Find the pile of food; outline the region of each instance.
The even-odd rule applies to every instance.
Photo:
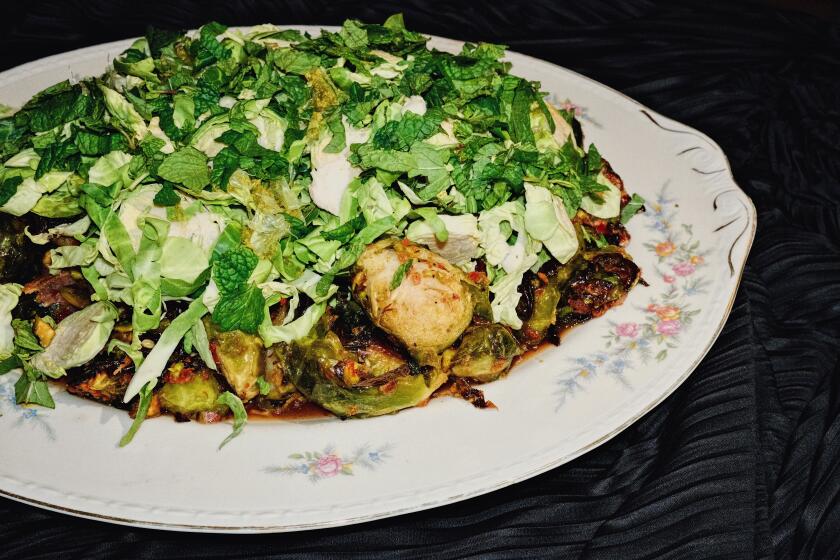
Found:
[[[399,15],[379,26],[348,20],[340,30],[313,37],[267,24],[242,31],[212,23],[188,33],[151,30],[119,56],[105,75],[77,82],[65,81],[40,92],[17,111],[3,107],[0,122],[0,343],[0,373],[21,372],[15,387],[17,402],[54,407],[47,381],[60,380],[70,393],[127,410],[136,418],[122,444],[130,440],[145,418],[165,413],[209,423],[233,416],[235,437],[251,413],[273,416],[315,405],[341,417],[376,416],[423,404],[434,394],[458,395],[478,406],[489,405],[474,385],[505,376],[517,356],[622,302],[641,274],[623,248],[629,238],[623,224],[642,208],[592,144],[586,149],[573,108],[557,109],[545,101],[538,84],[509,74],[502,45],[467,43],[458,55],[427,49],[427,37],[406,29]]]

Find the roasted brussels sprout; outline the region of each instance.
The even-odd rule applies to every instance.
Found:
[[[65,269],[54,275],[47,273],[36,277],[24,285],[22,303],[22,315],[47,314],[55,320],[60,321],[73,313],[90,305],[90,287],[84,279],[80,272]]]
[[[218,332],[212,335],[210,344],[215,360],[226,380],[240,398],[246,402],[259,395],[259,388],[257,382],[258,377],[263,374],[265,365],[263,344],[258,336],[245,333],[241,331]]]
[[[286,365],[288,377],[299,391],[311,401],[341,417],[361,417],[387,414],[423,403],[448,377],[439,370],[428,366],[419,366],[411,360],[401,356],[398,350],[372,338],[345,345],[336,333],[331,330],[328,321],[322,321],[309,336],[290,344]]]
[[[523,325],[517,334],[522,343],[528,347],[536,347],[545,337],[550,327],[556,322],[557,308],[559,302],[572,274],[582,265],[582,259],[575,259],[563,265],[555,261],[550,261],[536,274],[529,273],[522,284],[523,297],[520,301],[523,305],[523,309],[517,309],[523,312]]]
[[[517,340],[506,326],[496,323],[480,325],[475,325],[468,328],[456,349],[450,363],[450,372],[455,376],[473,379],[482,382],[493,381],[508,371],[512,363],[513,358],[522,353]]]
[[[570,280],[558,306],[558,315],[555,327],[557,334],[570,327],[584,322],[594,317],[599,317],[612,307],[620,304],[626,297],[629,291],[641,278],[640,268],[619,248],[615,247],[600,251],[588,251],[583,253],[584,266],[575,272]]]
[[[158,393],[160,407],[167,411],[186,416],[191,416],[204,412],[222,412],[226,409],[224,405],[218,405],[216,401],[222,391],[219,383],[213,374],[206,370],[196,374],[188,381],[180,383],[165,383]]]
[[[264,378],[269,386],[268,392],[262,396],[270,400],[279,400],[284,398],[295,391],[294,385],[287,380],[285,375],[286,363],[286,357],[288,350],[286,343],[280,343],[267,349],[265,353],[265,367]]]
[[[414,356],[423,361],[451,345],[463,332],[472,320],[474,304],[464,273],[435,253],[405,240],[385,239],[368,246],[355,264],[352,285],[354,295],[368,313],[373,323],[399,340]]]
[[[103,352],[93,360],[82,366],[68,370],[66,384],[67,391],[72,394],[102,403],[115,406],[121,406],[123,396],[134,373],[134,367],[132,361],[123,354],[109,354]]]
[[[15,281],[19,282],[33,278],[42,268],[41,259],[45,249],[38,247],[29,240],[24,232],[25,228],[30,225],[30,231],[41,229],[43,221],[34,216],[15,217],[0,213],[0,282]]]

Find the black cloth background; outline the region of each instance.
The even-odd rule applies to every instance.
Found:
[[[731,160],[736,180],[758,207],[759,230],[730,319],[715,346],[694,374],[664,403],[613,440],[569,464],[507,489],[451,506],[356,526],[315,532],[257,536],[189,535],[121,527],[63,516],[0,499],[0,558],[307,558],[318,555],[346,558],[480,557],[485,558],[837,558],[840,551],[840,416],[838,410],[840,331],[840,26],[801,13],[773,11],[758,4],[677,3],[631,0],[622,3],[537,0],[526,2],[388,2],[229,0],[222,2],[158,2],[138,0],[24,1],[3,9],[0,38],[0,67],[4,68],[65,50],[140,34],[146,25],[193,27],[212,18],[230,24],[279,23],[334,24],[349,16],[375,21],[401,10],[413,29],[461,39],[494,41],[581,72],[622,91],[666,115],[704,131],[721,144]]]

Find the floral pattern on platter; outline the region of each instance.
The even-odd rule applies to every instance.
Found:
[[[267,468],[265,472],[289,475],[299,474],[307,476],[313,483],[321,480],[339,475],[354,475],[354,468],[361,467],[369,470],[373,470],[388,459],[391,447],[386,445],[378,448],[372,448],[366,445],[347,455],[342,455],[331,445],[320,452],[316,451],[312,452],[295,453],[288,456],[293,462],[285,465]]]
[[[655,241],[646,243],[645,247],[657,257],[653,273],[645,271],[645,276],[653,286],[663,285],[662,291],[651,298],[646,306],[638,308],[642,314],[637,320],[620,322],[609,321],[610,329],[604,337],[603,350],[588,356],[573,358],[572,365],[557,383],[558,409],[583,386],[585,380],[602,373],[615,376],[624,384],[629,384],[624,377],[625,370],[634,366],[635,359],[645,364],[652,360],[663,361],[670,351],[680,345],[680,338],[689,330],[693,319],[701,311],[692,304],[691,297],[704,293],[711,282],[703,275],[710,251],[703,249],[695,238],[692,225],[678,222],[678,202],[669,196],[667,181],[654,200],[646,202],[646,213],[640,216],[653,231]]]
[[[13,383],[4,382],[0,382],[0,418],[7,417],[16,418],[15,423],[16,428],[24,425],[34,427],[43,431],[51,441],[55,439],[55,433],[46,418],[49,412],[48,409],[42,409],[32,406],[24,406],[17,404]]]
[[[602,128],[601,123],[592,118],[588,113],[586,108],[576,104],[568,98],[562,98],[553,92],[547,97],[547,101],[560,110],[573,112],[578,119],[585,121],[597,128]]]

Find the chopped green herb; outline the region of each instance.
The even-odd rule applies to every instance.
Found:
[[[259,390],[259,394],[263,396],[268,395],[271,390],[272,385],[266,379],[262,374],[257,378],[256,382]]]
[[[21,404],[33,404],[42,406],[46,408],[55,408],[55,403],[49,391],[49,388],[42,373],[31,367],[25,361],[23,364],[24,368],[22,373],[15,385],[15,395],[16,403]]]
[[[625,224],[642,209],[645,202],[645,199],[639,195],[634,193],[626,206],[622,209],[620,219],[621,223]]]
[[[414,263],[414,259],[409,259],[399,265],[394,274],[391,281],[389,286],[392,291],[397,289],[402,283]]]
[[[153,201],[158,206],[170,207],[175,206],[180,202],[180,197],[170,183],[165,183],[162,187],[156,194]]]

